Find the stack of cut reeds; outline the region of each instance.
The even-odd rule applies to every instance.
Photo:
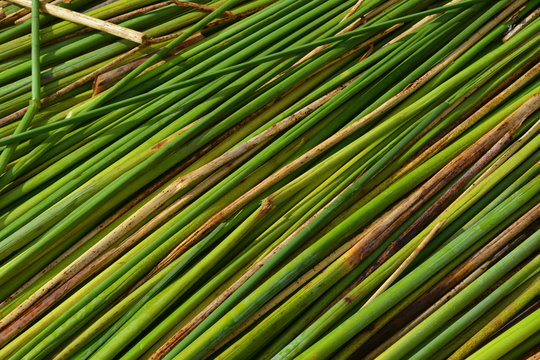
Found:
[[[466,359],[527,359],[540,351],[540,231],[537,224],[540,213],[540,25],[538,0],[324,0],[217,0],[192,2],[139,0],[50,2],[75,17],[70,22],[49,14],[45,5],[33,0],[31,12],[18,2],[0,1],[0,335],[0,359]],[[117,25],[111,34],[106,26],[91,28],[77,21],[85,15]],[[139,33],[139,43],[128,37]]]

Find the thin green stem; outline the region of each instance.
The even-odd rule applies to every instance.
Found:
[[[39,111],[41,99],[40,89],[41,85],[40,54],[39,14],[39,0],[32,0],[32,8],[31,31],[32,36],[31,51],[32,81],[31,99],[29,103],[28,111],[19,123],[14,133],[15,134],[20,134],[25,132],[31,123],[36,113]],[[20,140],[12,143],[0,154],[0,174],[4,173],[5,170],[10,161],[17,146]]]

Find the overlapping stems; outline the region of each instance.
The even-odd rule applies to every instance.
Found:
[[[26,131],[24,119],[2,128],[8,167],[0,179],[0,298],[0,357],[14,359],[68,358],[85,359],[158,359],[335,358],[420,359],[498,356],[529,351],[533,347],[537,312],[531,311],[515,326],[502,327],[532,302],[538,289],[538,252],[539,146],[538,20],[533,17],[538,1],[440,1],[431,9],[422,1],[210,1],[213,11],[207,14],[169,4],[121,23],[158,35],[182,29],[182,33],[163,46],[155,44],[136,51],[123,64],[147,52],[116,85],[92,97],[88,84],[76,91],[81,97],[59,99],[56,107],[47,105],[36,114],[33,129]],[[76,37],[61,38],[78,27],[58,21],[41,31],[42,41],[60,40],[41,49],[42,75],[44,94],[57,89],[46,82],[61,79],[65,85],[91,72],[132,46],[102,34],[80,32]],[[11,99],[2,115],[18,110],[25,96],[28,64],[22,57],[30,44],[21,36],[24,22],[0,33],[14,48],[0,58],[12,70],[0,71],[0,96]],[[129,5],[121,0],[92,13],[105,18],[152,3],[143,1]],[[506,38],[508,25],[525,19],[527,24]],[[226,22],[228,15],[249,11],[247,16]],[[50,55],[69,44],[55,59]],[[159,25],[160,16],[172,20]]]

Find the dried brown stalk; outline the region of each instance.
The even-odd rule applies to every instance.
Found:
[[[145,34],[134,30],[130,29],[96,18],[48,3],[41,3],[40,7],[43,12],[56,17],[75,23],[101,31],[141,44],[145,42],[146,38]],[[9,0],[10,2],[27,8],[31,8],[32,2],[31,0]]]
[[[401,275],[403,272],[412,262],[418,255],[436,235],[439,230],[442,226],[444,222],[444,219],[435,225],[435,226],[406,259],[378,289],[363,305],[362,307],[364,307],[389,288],[399,275]]]

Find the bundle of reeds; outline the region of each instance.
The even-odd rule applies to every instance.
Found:
[[[327,0],[108,1],[32,2],[32,11],[20,6],[23,0],[0,1],[0,174],[0,359],[520,359],[539,352],[540,216],[540,45],[539,0]]]

